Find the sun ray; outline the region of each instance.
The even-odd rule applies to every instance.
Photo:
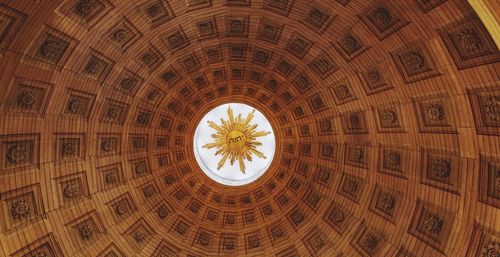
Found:
[[[208,143],[202,146],[207,149],[216,148],[217,150],[215,156],[223,154],[218,164],[218,170],[225,165],[228,160],[229,160],[231,167],[237,160],[241,172],[245,174],[246,170],[245,161],[251,162],[254,155],[262,159],[267,159],[267,157],[260,151],[255,148],[263,144],[256,139],[258,138],[268,136],[271,132],[267,131],[256,131],[258,124],[251,124],[255,111],[254,109],[243,119],[241,112],[235,117],[234,113],[230,106],[227,108],[227,120],[220,118],[220,125],[212,121],[208,121],[209,127],[215,130],[217,132],[210,136],[215,140],[211,143]]]

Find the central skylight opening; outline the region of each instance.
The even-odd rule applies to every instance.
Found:
[[[265,116],[259,111],[253,107],[245,104],[237,103],[227,103],[219,106],[209,111],[201,120],[195,132],[193,145],[195,157],[199,166],[208,177],[215,181],[224,185],[233,186],[239,186],[248,184],[256,180],[264,174],[272,162],[275,152],[275,136],[271,125]]]

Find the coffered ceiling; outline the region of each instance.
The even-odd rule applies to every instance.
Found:
[[[466,0],[410,0],[392,1],[341,0],[315,1],[293,0],[64,0],[0,0],[0,256],[25,257],[97,256],[102,257],[146,256],[371,256],[497,256],[500,252],[500,52],[489,33]],[[276,139],[276,153],[267,172],[258,180],[246,186],[226,187],[211,180],[198,168],[193,151],[193,137],[198,122],[210,109],[232,101],[254,106],[270,120]]]

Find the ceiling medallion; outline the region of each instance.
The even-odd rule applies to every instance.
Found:
[[[227,111],[228,119],[227,121],[221,118],[221,126],[212,121],[208,121],[210,127],[216,130],[216,134],[212,134],[212,138],[214,138],[215,142],[203,145],[203,147],[208,149],[217,148],[216,156],[222,154],[222,158],[219,162],[217,169],[219,170],[224,165],[229,158],[232,167],[236,159],[238,159],[240,171],[245,174],[245,167],[244,160],[252,161],[252,155],[255,155],[260,158],[266,159],[265,155],[257,149],[257,146],[261,146],[263,144],[256,139],[270,134],[270,131],[255,131],[259,124],[251,124],[255,112],[255,108],[243,121],[241,114],[241,112],[235,120],[233,111],[229,105]]]
[[[273,131],[269,122],[264,115],[254,108],[246,104],[232,103],[219,106],[207,113],[200,122],[195,133],[194,146],[195,156],[204,173],[214,180],[222,184],[235,186],[247,184],[255,180],[263,174],[270,164],[274,155],[275,145],[275,140]],[[239,171],[235,170],[235,163],[238,163]],[[219,123],[213,122],[220,119]]]

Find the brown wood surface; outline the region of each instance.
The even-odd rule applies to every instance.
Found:
[[[466,0],[340,0],[318,1],[288,0],[64,0],[0,0],[0,256],[24,257],[99,256],[370,256],[499,256],[500,250],[500,51]],[[200,118],[211,109],[227,102],[242,102],[258,108],[270,120],[276,135],[276,155],[265,175],[255,182],[242,187],[226,187],[209,180],[197,166],[193,152],[193,135]]]

